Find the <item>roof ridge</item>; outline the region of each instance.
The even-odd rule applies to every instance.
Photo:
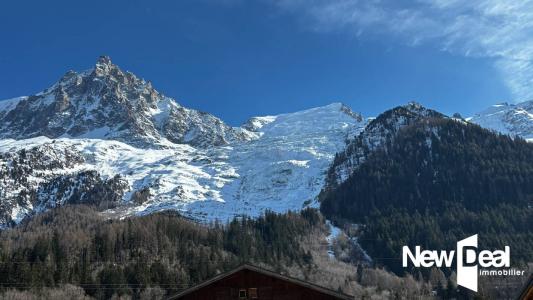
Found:
[[[279,279],[288,281],[294,284],[302,286],[307,287],[316,291],[333,296],[343,299],[353,299],[353,296],[343,293],[334,290],[311,282],[304,281],[300,279],[281,274],[265,268],[254,265],[250,263],[244,263],[231,270],[221,273],[211,278],[191,287],[186,289],[168,299],[177,299],[188,294],[219,280],[223,279],[236,273],[243,270],[247,270],[254,271],[260,273],[264,275],[271,276]]]

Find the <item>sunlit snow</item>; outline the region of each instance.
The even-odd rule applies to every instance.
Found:
[[[28,140],[0,140],[0,153],[48,143],[53,147],[73,147],[81,153],[86,161],[78,168],[97,171],[107,178],[120,174],[128,183],[131,189],[124,196],[122,205],[106,213],[116,216],[140,215],[168,209],[176,210],[188,217],[205,222],[217,220],[225,221],[239,215],[257,216],[266,210],[281,212],[289,210],[300,210],[307,206],[316,207],[318,194],[323,186],[325,174],[336,152],[342,150],[348,137],[352,137],[364,127],[364,121],[347,114],[342,104],[336,103],[330,105],[298,112],[273,116],[252,118],[246,130],[255,135],[255,139],[243,142],[235,142],[228,145],[202,149],[183,144],[166,143],[167,147],[159,149],[140,149],[118,141],[80,138],[63,138],[52,140],[45,138],[36,138]],[[130,202],[132,193],[148,187],[150,194],[150,199],[141,205]],[[99,137],[106,134],[109,129],[103,128],[87,134],[85,137]],[[14,208],[12,215],[20,220],[20,208]],[[155,115],[164,117],[165,111],[153,111]]]

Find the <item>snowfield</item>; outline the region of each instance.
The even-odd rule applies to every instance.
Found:
[[[105,179],[119,174],[130,187],[123,197],[121,205],[104,213],[117,217],[146,214],[171,209],[200,222],[226,221],[238,215],[257,216],[266,210],[281,212],[301,209],[308,206],[317,207],[317,196],[324,184],[325,173],[337,152],[344,149],[347,138],[352,138],[363,129],[365,122],[358,114],[354,114],[345,106],[338,102],[327,106],[275,116],[253,118],[243,126],[253,139],[249,141],[238,141],[225,145],[203,148],[163,141],[165,148],[137,148],[119,141],[111,140],[62,137],[54,140],[43,137],[21,140],[6,139],[0,141],[0,152],[8,153],[44,145],[57,149],[74,148],[85,160],[73,169],[57,170],[46,179],[61,174],[91,170],[97,171]],[[15,222],[20,222],[24,216],[38,211],[29,204],[12,206],[11,214]],[[142,203],[132,201],[132,194],[142,190],[149,191],[149,198]],[[37,189],[40,180],[34,180],[32,184]]]
[[[476,114],[467,120],[470,122],[475,123],[485,128],[491,129],[501,133],[513,136],[519,136],[529,141],[533,140],[533,101],[520,102],[522,103],[512,104],[504,103],[494,105]]]

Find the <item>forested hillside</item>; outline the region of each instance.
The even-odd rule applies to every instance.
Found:
[[[328,229],[322,216],[315,210],[304,210],[299,213],[276,214],[269,212],[257,219],[237,219],[225,225],[214,224],[207,226],[192,222],[174,213],[166,212],[122,220],[105,218],[91,207],[76,205],[67,205],[34,217],[18,226],[0,232],[0,299],[39,299],[43,298],[66,299],[83,299],[87,298],[106,299],[120,297],[124,299],[162,299],[179,291],[246,262],[256,264],[272,270],[361,297],[373,296],[377,299],[387,298],[391,295],[430,298],[430,285],[424,282],[418,282],[411,276],[400,278],[380,269],[360,268],[329,258],[324,244]]]
[[[262,262],[278,268],[310,263],[311,257],[298,244],[293,242],[294,238],[303,235],[321,220],[316,211],[305,211],[300,214],[275,215],[270,213],[256,220],[244,219],[232,222],[224,228],[217,225],[213,227],[201,226],[171,213],[157,214],[125,221],[106,221],[90,208],[76,207],[66,207],[55,211],[39,216],[13,230],[7,230],[0,233],[0,281],[4,286],[25,287],[48,287],[68,283],[82,286],[91,297],[108,298],[114,294],[138,294],[147,287],[157,286],[170,293],[206,279],[217,273],[233,268],[242,262]]]
[[[524,141],[493,133],[478,126],[451,119],[429,118],[400,129],[391,144],[387,143],[367,156],[364,161],[345,182],[335,189],[323,193],[321,210],[327,217],[341,222],[346,221],[365,225],[360,241],[363,247],[375,261],[390,268],[399,274],[405,272],[401,265],[401,250],[403,245],[421,245],[428,249],[453,249],[457,241],[473,234],[479,234],[480,246],[490,249],[510,245],[512,250],[512,264],[524,263],[533,257],[533,208],[533,145]]]

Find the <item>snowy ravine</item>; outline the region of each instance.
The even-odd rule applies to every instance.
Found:
[[[29,167],[26,175],[32,179],[26,184],[27,192],[41,193],[43,183],[64,175],[88,171],[96,171],[104,182],[118,175],[128,184],[117,206],[104,212],[116,217],[145,214],[168,209],[176,210],[186,216],[202,222],[217,220],[225,221],[238,215],[258,216],[265,210],[280,212],[291,210],[299,210],[307,206],[318,207],[317,196],[324,184],[325,173],[337,152],[343,149],[348,138],[353,138],[365,125],[363,118],[340,103],[335,103],[327,106],[275,116],[253,118],[242,127],[255,138],[250,141],[237,141],[224,145],[208,147],[195,147],[191,145],[166,142],[163,148],[137,148],[121,141],[106,139],[63,138],[53,139],[41,137],[23,140],[0,139],[0,154],[16,153],[22,149],[46,148],[53,153],[63,153],[67,148],[83,157],[62,170],[60,165],[53,165],[55,169],[46,171],[46,177]],[[68,201],[48,192],[45,197],[55,205],[32,203],[30,198],[10,202],[9,211],[5,211],[11,221],[18,222],[25,216]],[[23,190],[6,180],[0,186],[8,195],[15,196]],[[5,163],[3,167],[9,170],[9,163]]]

